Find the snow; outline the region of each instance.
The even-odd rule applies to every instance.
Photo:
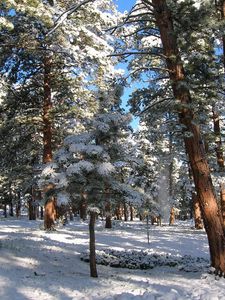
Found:
[[[23,218],[18,220],[10,219],[0,219],[0,299],[9,300],[34,300],[38,299],[45,300],[118,300],[180,300],[184,299],[203,300],[225,300],[225,279],[217,278],[207,272],[207,262],[209,258],[207,239],[204,230],[197,231],[192,228],[190,223],[180,223],[173,226],[165,225],[161,227],[155,226],[150,226],[150,244],[147,243],[146,224],[138,221],[130,222],[114,221],[113,229],[105,229],[102,221],[98,220],[96,226],[96,247],[99,252],[112,251],[126,255],[133,252],[151,253],[158,257],[166,253],[171,258],[191,257],[191,261],[183,263],[193,267],[198,266],[197,260],[201,262],[198,270],[190,268],[188,272],[176,266],[163,265],[143,270],[138,269],[118,268],[102,265],[97,265],[99,278],[89,278],[89,264],[80,260],[80,254],[88,250],[88,221],[83,222],[77,219],[66,226],[58,227],[56,231],[50,233],[41,230],[42,221],[31,221]]]
[[[100,164],[99,163],[97,170],[98,173],[103,176],[108,176],[112,173],[115,172],[115,167],[109,162],[104,162]]]

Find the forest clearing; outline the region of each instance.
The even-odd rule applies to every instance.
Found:
[[[101,265],[97,265],[99,278],[89,278],[89,264],[79,259],[88,248],[88,222],[80,222],[78,219],[65,226],[58,227],[56,231],[50,233],[40,229],[42,222],[34,221],[10,219],[6,220],[1,219],[0,224],[0,259],[1,263],[0,274],[0,298],[6,300],[23,300],[27,299],[32,300],[40,299],[45,300],[102,300],[131,300],[142,300],[177,300],[181,299],[194,300],[220,300],[225,299],[225,284],[224,279],[209,273],[209,254],[206,235],[204,230],[198,231],[193,228],[191,222],[179,222],[172,226],[165,226],[150,225],[150,243],[147,242],[146,222],[135,221],[131,222],[115,221],[113,229],[105,229],[101,220],[97,221],[96,228],[96,250],[106,249],[117,250],[126,253],[131,250],[142,251],[147,249],[154,254],[161,254],[164,259],[164,265],[142,270],[138,269],[120,268]],[[173,266],[166,265],[169,256],[173,257],[170,263],[180,257],[188,256],[184,262]],[[190,257],[199,259],[190,263]],[[201,263],[200,258],[205,259]]]

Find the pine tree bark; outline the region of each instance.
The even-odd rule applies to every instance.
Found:
[[[35,195],[35,189],[32,185],[31,190],[31,199],[30,199],[28,204],[29,206],[29,220],[36,220],[36,210]]]
[[[133,204],[129,204],[130,210],[130,221],[133,221],[134,219],[134,209],[132,205]]]
[[[52,152],[52,126],[51,115],[50,115],[52,107],[51,83],[51,77],[52,61],[51,56],[46,55],[43,60],[44,72],[44,88],[43,111],[43,163],[45,164],[51,162],[53,157]],[[45,205],[44,222],[44,227],[46,230],[50,230],[53,228],[56,214],[56,198],[52,197],[48,199]]]
[[[18,219],[21,215],[21,194],[19,191],[17,195],[16,211],[16,216]]]
[[[180,103],[179,117],[180,123],[185,127],[184,140],[186,151],[189,157],[190,165],[192,170],[196,191],[199,196],[199,201],[204,220],[206,230],[208,238],[212,266],[215,268],[217,273],[225,272],[225,238],[222,223],[213,187],[208,164],[205,155],[205,151],[201,136],[199,127],[195,124],[193,112],[189,106],[192,102],[189,90],[185,82],[185,75],[183,66],[177,45],[176,37],[173,25],[173,21],[171,13],[167,5],[166,0],[152,0],[154,14],[157,25],[159,29],[162,42],[164,55],[166,59],[167,68],[169,72],[170,79],[172,83],[172,88],[175,99]]]
[[[90,212],[89,230],[90,239],[89,240],[90,259],[90,273],[91,277],[98,277],[96,264],[96,260],[95,243],[95,225],[96,213],[94,212]]]
[[[3,207],[4,211],[4,217],[7,218],[7,206],[8,205],[4,204],[4,209]]]
[[[225,186],[223,183],[221,186],[220,196],[221,210],[222,216],[222,220],[224,228],[225,228]]]
[[[169,225],[172,226],[170,225],[174,225],[175,221],[175,210],[173,206],[170,211]]]
[[[201,211],[198,198],[197,194],[193,192],[192,194],[193,208],[194,213],[195,229],[199,230],[204,228],[202,219]]]
[[[45,204],[44,219],[44,229],[46,230],[50,230],[54,229],[54,226],[57,215],[56,204],[56,200],[52,194],[51,196],[53,189],[54,191],[54,186],[53,184],[49,184],[44,188],[43,192],[47,195],[50,193],[47,200]]]
[[[51,72],[52,60],[50,56],[45,56],[43,60],[44,72],[44,89],[43,110],[43,163],[53,162],[52,161],[52,129],[51,112],[52,106],[51,85]]]
[[[111,229],[112,227],[111,212],[111,206],[110,201],[107,201],[105,205],[105,213],[106,219],[105,228]]]
[[[128,215],[126,202],[124,200],[123,205],[123,209],[124,217],[124,221],[128,221]]]
[[[56,199],[55,201],[54,197],[50,197],[48,201],[46,202],[45,206],[44,223],[44,229],[47,230],[53,230],[54,228],[56,217],[57,216],[56,209]]]
[[[9,209],[10,207],[9,211],[9,215],[13,217],[14,216],[13,205],[12,199],[9,205]]]

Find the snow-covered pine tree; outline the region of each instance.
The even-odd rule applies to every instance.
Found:
[[[121,165],[125,165],[129,163],[123,144],[129,131],[130,116],[122,113],[116,109],[116,105],[112,103],[112,97],[115,97],[115,93],[105,91],[100,93],[99,101],[100,110],[93,120],[87,122],[88,131],[82,133],[69,136],[64,140],[64,146],[56,154],[54,161],[57,165],[55,173],[53,170],[56,167],[47,166],[42,175],[43,182],[54,183],[59,205],[62,199],[66,199],[70,200],[78,198],[78,201],[82,201],[81,195],[85,195],[86,201],[90,204],[94,204],[107,209],[107,217],[111,216],[109,208],[116,199],[126,198],[129,202],[139,200],[142,196],[127,183],[121,181]],[[59,186],[57,186],[58,175],[66,180],[66,188],[61,185],[61,178],[59,181]]]
[[[205,149],[199,124],[201,115],[198,110],[202,101],[206,99],[207,104],[214,103],[210,101],[216,98],[215,83],[217,76],[216,61],[213,56],[213,44],[208,35],[206,7],[202,2],[186,1],[157,1],[142,0],[137,2],[125,19],[123,29],[119,25],[119,30],[123,31],[125,37],[135,36],[134,43],[125,43],[126,49],[115,55],[129,57],[134,56],[132,63],[134,68],[133,73],[137,75],[145,72],[144,79],[149,81],[154,88],[154,93],[146,93],[144,97],[136,98],[139,103],[139,110],[149,113],[153,105],[164,106],[168,111],[178,113],[178,122],[181,127],[186,151],[189,158],[195,184],[202,210],[209,242],[212,264],[220,274],[225,271],[225,263],[224,234],[220,216],[218,216],[218,208],[210,175],[210,170],[205,153]],[[140,89],[139,94],[144,95]],[[150,100],[154,99],[153,104]]]
[[[52,161],[52,153],[57,145],[61,143],[64,136],[76,126],[75,131],[79,131],[77,124],[81,124],[81,120],[91,116],[97,108],[93,91],[95,86],[100,84],[103,76],[107,73],[110,75],[113,71],[111,61],[107,55],[112,51],[111,40],[103,29],[113,25],[116,20],[115,10],[109,1],[97,1],[91,6],[82,6],[82,11],[76,10],[69,20],[65,19],[59,28],[46,38],[46,36],[57,17],[64,13],[67,8],[72,5],[74,1],[59,1],[53,6],[41,1],[24,1],[20,4],[13,1],[5,1],[3,5],[4,19],[11,21],[12,27],[4,26],[3,31],[1,49],[1,72],[7,75],[10,99],[20,105],[14,105],[13,116],[10,112],[12,107],[8,96],[4,104],[5,116],[5,132],[7,128],[6,123],[16,124],[15,119],[19,120],[23,127],[26,123],[26,137],[33,150],[34,158],[31,158],[31,165]],[[27,158],[32,151],[20,144],[25,154],[27,149]],[[26,113],[27,119],[19,117]],[[32,138],[28,137],[31,131]],[[77,1],[78,7],[81,2]],[[31,141],[34,136],[34,143]]]

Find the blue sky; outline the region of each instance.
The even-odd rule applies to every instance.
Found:
[[[123,11],[127,10],[129,11],[134,4],[136,0],[114,0],[114,2],[118,5],[118,9],[123,12]]]
[[[114,0],[115,3],[118,7],[119,11],[124,12],[125,10],[129,11],[132,7],[135,4],[136,0]],[[134,88],[134,85],[133,87],[125,88],[124,93],[124,94],[122,97],[122,105],[125,109],[127,112],[129,109],[126,105],[128,99],[130,95]],[[138,118],[134,118],[131,124],[134,129],[137,128],[139,122]],[[121,68],[125,67],[125,65],[121,64]]]

